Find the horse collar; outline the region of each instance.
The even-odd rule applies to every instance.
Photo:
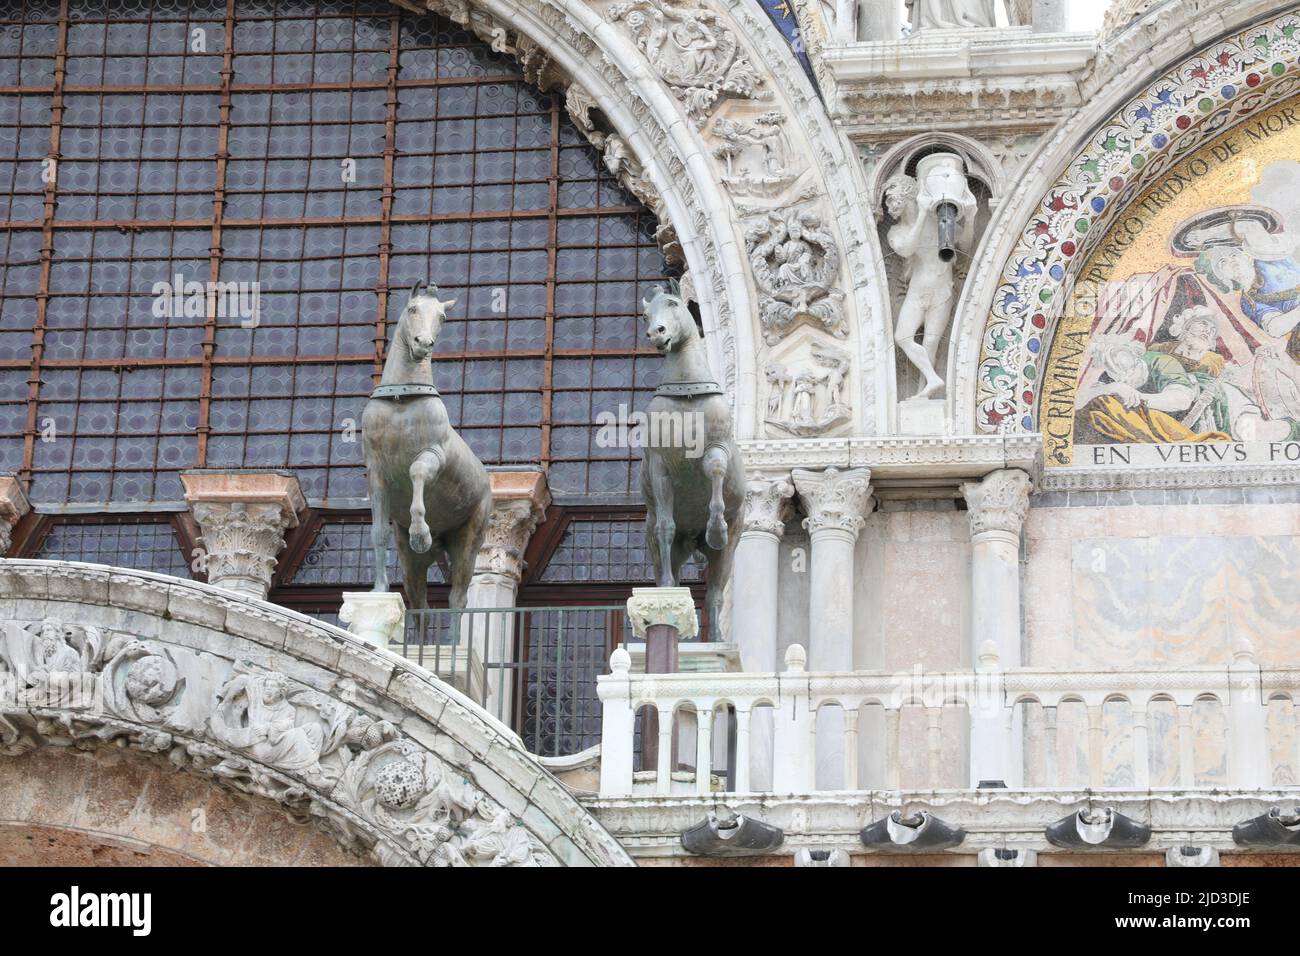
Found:
[[[401,384],[397,385],[381,385],[375,388],[370,398],[399,399],[411,396],[425,396],[440,397],[435,385],[427,384]]]
[[[691,397],[711,395],[724,395],[723,391],[716,382],[708,381],[695,382],[665,383],[657,387],[655,393],[656,397]]]

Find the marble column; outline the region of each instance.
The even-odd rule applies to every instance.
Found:
[[[993,643],[1003,667],[1019,667],[1022,661],[1021,639],[1020,536],[1028,512],[1031,481],[1025,471],[1005,469],[990,474],[980,481],[963,483],[961,490],[967,502],[972,544],[971,659],[975,658],[987,640]]]
[[[739,647],[743,671],[770,673],[777,672],[779,548],[794,487],[788,479],[752,479],[747,484],[743,530],[735,553],[732,583],[732,633]],[[753,790],[770,790],[772,785],[772,759],[773,729],[771,708],[761,708],[750,717],[750,783]]]
[[[0,559],[7,554],[12,544],[13,529],[20,519],[32,509],[20,482],[11,474],[0,474]]]
[[[1021,531],[1028,512],[1031,481],[1027,473],[1013,468],[993,472],[980,481],[964,483],[960,488],[967,502],[971,536],[971,621],[972,660],[995,660],[997,672],[1022,665],[1020,558]],[[972,788],[984,783],[1018,786],[1022,778],[1023,725],[1010,713],[1013,722],[1002,731],[980,732],[986,721],[971,713],[971,748],[969,770]]]
[[[306,505],[296,477],[289,473],[275,472],[202,470],[181,473],[181,478],[187,503],[199,527],[209,583],[252,598],[265,600],[279,555],[284,546],[286,530],[298,524],[298,515]]]
[[[854,556],[856,541],[872,505],[869,469],[827,469],[823,471],[795,470],[791,476],[808,512],[803,524],[810,536],[809,670],[817,673],[853,670]],[[817,789],[857,789],[858,781],[845,779],[845,714],[835,708],[818,714],[816,725],[817,749]]]
[[[524,567],[524,553],[535,529],[543,519],[551,501],[545,476],[542,472],[491,472],[493,511],[467,594],[467,606],[471,609],[509,609],[515,607]],[[484,698],[489,711],[509,725],[513,688],[510,670],[499,665],[513,662],[514,621],[512,614],[500,613],[471,614],[468,624],[478,667],[484,667]]]

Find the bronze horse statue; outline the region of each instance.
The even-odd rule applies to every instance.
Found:
[[[706,557],[708,569],[707,606],[714,641],[719,639],[722,604],[742,526],[746,482],[743,462],[732,433],[732,410],[709,368],[702,328],[673,280],[668,290],[658,289],[652,300],[642,302],[647,322],[646,335],[664,359],[662,380],[646,412],[651,438],[645,448],[641,472],[641,488],[647,511],[647,544],[658,588],[678,585],[683,564],[697,550]]]
[[[427,572],[437,560],[450,587],[449,606],[465,608],[467,591],[493,508],[490,481],[485,467],[449,423],[446,409],[434,386],[431,359],[435,340],[455,299],[440,302],[435,284],[416,283],[397,323],[380,382],[364,408],[362,420],[365,459],[372,510],[371,536],[376,566],[374,591],[388,591],[386,560],[389,522],[394,526],[408,604],[415,608],[427,607]]]

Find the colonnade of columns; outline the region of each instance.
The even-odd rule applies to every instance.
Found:
[[[781,573],[780,546],[796,493],[801,501],[810,542],[808,624],[809,672],[854,671],[854,604],[856,543],[875,504],[868,468],[818,470],[793,469],[789,475],[755,477],[748,485],[744,530],[737,550],[733,583],[733,639],[739,646],[745,671],[779,672],[778,596]],[[1020,536],[1029,509],[1030,476],[1020,469],[1001,469],[958,486],[968,508],[971,540],[970,612],[971,616],[969,658],[973,664],[993,645],[1002,668],[1021,665]],[[856,771],[853,760],[846,765],[842,741],[855,739],[857,715],[832,709],[818,714],[818,787],[856,786],[841,778]],[[983,781],[1011,782],[1003,728],[982,727],[972,715],[971,786]],[[769,745],[771,729],[757,718],[751,729],[751,779],[757,790],[770,786]],[[936,586],[952,586],[952,582],[936,582]]]

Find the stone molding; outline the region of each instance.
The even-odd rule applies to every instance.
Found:
[[[275,566],[285,542],[285,532],[298,524],[298,515],[306,506],[296,476],[288,473],[245,471],[203,471],[182,472],[181,477],[187,503],[200,529],[209,583],[258,599],[264,599],[269,591]]]
[[[1083,491],[1122,491],[1156,489],[1204,489],[1237,487],[1300,486],[1300,465],[1291,464],[1232,466],[1178,466],[1126,469],[1087,468],[1060,468],[1044,469],[1036,484],[1041,493]]]
[[[313,822],[346,848],[388,865],[629,865],[627,854],[528,753],[510,730],[428,672],[337,628],[265,602],[247,600],[220,588],[150,573],[65,562],[11,560],[0,566],[0,651],[10,681],[0,699],[0,757],[46,748],[55,753],[104,747],[136,749],[224,788],[274,802],[299,823]]]
[[[960,488],[967,502],[972,538],[991,532],[999,532],[1019,536],[1028,513],[1032,481],[1025,472],[1014,469],[1006,469],[992,473],[980,481],[964,483]]]
[[[0,558],[3,558],[11,546],[13,529],[19,520],[31,510],[31,505],[19,481],[11,474],[0,474]]]
[[[804,502],[808,514],[802,525],[813,536],[826,532],[846,533],[855,539],[866,523],[866,518],[872,507],[871,488],[871,471],[862,467],[845,471],[832,467],[820,471],[795,469],[791,476],[795,486]]]
[[[1041,437],[1035,434],[1017,435],[927,436],[904,436],[877,438],[803,439],[749,441],[740,443],[751,477],[779,478],[796,468],[869,468],[873,481],[890,480],[975,479],[1004,468],[1017,468],[1032,475],[1041,472]]]
[[[795,491],[793,484],[788,479],[772,479],[754,478],[747,482],[744,510],[744,533],[756,532],[781,537],[784,533],[786,522],[790,509],[790,501]]]
[[[627,611],[636,637],[644,641],[647,636],[647,629],[652,626],[665,625],[676,629],[679,642],[693,640],[698,635],[698,620],[693,596],[689,588],[683,587],[666,588],[646,587],[633,589],[632,597],[627,600]]]

